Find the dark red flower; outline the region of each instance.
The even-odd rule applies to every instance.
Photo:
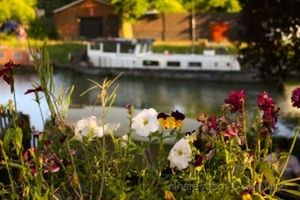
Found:
[[[171,116],[175,118],[177,120],[184,120],[185,119],[185,115],[177,110],[176,111],[171,113]]]
[[[5,63],[4,67],[0,71],[0,78],[1,76],[6,83],[7,81],[7,84],[12,84],[13,82],[13,72],[12,70],[20,65],[16,64],[11,60],[9,62]]]
[[[229,94],[227,99],[224,100],[225,103],[230,105],[230,112],[234,113],[235,112],[241,112],[243,107],[243,105],[245,101],[245,91],[243,90],[239,90],[241,91],[233,91]]]
[[[267,92],[263,92],[257,96],[257,104],[260,110],[264,111],[263,112],[262,121],[263,119],[262,126],[263,128],[269,131],[266,132],[272,133],[272,131],[275,127],[276,123],[277,123],[278,115],[280,108],[276,106],[274,100],[269,96]],[[260,133],[263,135],[264,135],[264,133]]]
[[[265,92],[260,93],[257,98],[257,104],[259,108],[260,109],[264,111],[270,109],[274,108],[275,107],[275,103],[273,99],[270,97],[268,93],[264,91]]]
[[[279,108],[277,107],[270,110],[265,110],[263,116],[263,126],[271,129],[275,128],[275,126],[278,120],[277,121],[278,116]]]
[[[45,146],[48,147],[52,145],[53,143],[53,141],[49,140],[45,140],[44,143]]]
[[[32,175],[36,176],[37,174],[37,170],[35,166],[33,166],[32,168],[31,166],[31,171]]]
[[[202,155],[197,155],[195,156],[194,167],[197,167],[202,165],[204,160],[204,156]]]
[[[63,143],[64,143],[67,138],[67,136],[66,135],[62,135],[59,139],[60,142]]]
[[[216,131],[218,127],[217,117],[215,116],[210,116],[209,118],[208,116],[207,122],[207,126],[209,130],[213,130]]]
[[[37,87],[33,89],[29,89],[24,93],[25,95],[31,93],[37,93],[43,91],[43,89],[40,85],[39,87]]]
[[[292,100],[292,106],[298,108],[300,108],[300,88],[297,88],[293,90],[292,93],[291,102]]]
[[[245,195],[249,194],[252,195],[253,191],[251,187],[249,187],[245,189],[241,192],[241,195]]]
[[[260,136],[264,138],[270,134],[268,130],[264,129],[260,132]]]

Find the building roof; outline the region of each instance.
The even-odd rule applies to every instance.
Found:
[[[58,8],[53,11],[53,13],[57,13],[69,8],[85,1],[87,0],[77,0],[75,1],[70,3]],[[110,3],[106,0],[93,0],[96,2],[101,3],[106,5],[110,5]]]

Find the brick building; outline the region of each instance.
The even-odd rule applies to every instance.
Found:
[[[54,22],[58,33],[60,38],[84,38],[107,37],[117,37],[119,34],[119,23],[118,16],[114,12],[114,10],[112,6],[104,0],[78,0],[59,8],[54,11]]]
[[[80,38],[111,37],[116,37],[121,36],[120,23],[118,15],[114,12],[114,8],[109,4],[107,0],[78,0],[55,10],[54,11],[54,22],[60,38]],[[133,25],[133,33],[135,38],[153,38],[156,40],[190,40],[192,32],[191,19],[191,15],[188,13],[170,14],[164,14],[152,13],[144,16]],[[227,39],[233,41],[239,40],[238,35],[238,26],[237,24],[239,16],[238,14],[219,13],[213,13],[211,14],[196,14],[196,39],[203,38],[211,40],[222,40]]]

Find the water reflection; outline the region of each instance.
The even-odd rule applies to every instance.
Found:
[[[212,114],[218,113],[220,106],[230,91],[242,89],[246,91],[249,108],[254,109],[256,96],[262,91],[266,91],[270,93],[282,109],[284,114],[289,113],[294,115],[297,111],[291,107],[290,100],[290,91],[298,85],[287,86],[286,93],[282,94],[278,92],[276,87],[270,85],[255,83],[248,84],[244,83],[203,82],[198,81],[168,80],[149,78],[122,77],[117,80],[118,88],[117,96],[114,106],[123,106],[129,103],[138,108],[155,107],[157,110],[167,112],[177,109],[184,113],[190,117],[195,117],[201,112]],[[63,70],[55,72],[54,78],[57,89],[61,87],[65,88],[75,84],[74,94],[72,100],[72,104],[94,104],[98,94],[96,90],[88,93],[83,96],[79,95],[94,85],[89,79],[99,82],[103,81],[104,77],[96,76],[84,75]],[[38,113],[38,108],[35,102],[33,101],[34,95],[24,95],[24,92],[31,87],[31,82],[38,79],[37,75],[33,73],[21,73],[16,75],[16,89],[19,111],[30,114],[32,123],[38,128],[42,128],[41,118]],[[1,104],[13,96],[9,93],[9,87],[2,81],[0,81],[0,89],[1,93],[0,100]],[[287,128],[292,127],[289,121],[281,119],[280,121],[279,132],[282,133],[291,132]],[[44,100],[42,102],[42,109],[44,114],[49,114]]]

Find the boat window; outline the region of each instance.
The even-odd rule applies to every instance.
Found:
[[[140,49],[140,53],[142,53],[146,52],[147,45],[145,44],[141,44]]]
[[[172,67],[180,67],[180,62],[176,61],[168,61],[167,64],[167,66]]]
[[[152,48],[152,44],[148,44],[147,46],[146,44],[146,52],[151,52]]]
[[[117,52],[117,43],[113,42],[103,42],[103,52]]]
[[[0,58],[4,58],[4,52],[0,51]]]
[[[188,66],[189,65],[191,67],[202,67],[202,63],[200,62],[189,62]]]
[[[135,45],[134,44],[126,43],[121,43],[120,46],[120,52],[123,53],[132,53],[130,54],[134,53]]]
[[[95,43],[91,44],[91,49],[94,50],[100,50],[100,43]]]
[[[16,60],[21,60],[22,58],[22,52],[15,52],[13,55],[13,59]]]
[[[218,63],[214,63],[215,67],[219,66],[218,65]]]
[[[159,66],[159,62],[154,60],[144,60],[143,63],[144,66]]]
[[[229,67],[232,65],[230,63],[226,63],[226,66]]]

